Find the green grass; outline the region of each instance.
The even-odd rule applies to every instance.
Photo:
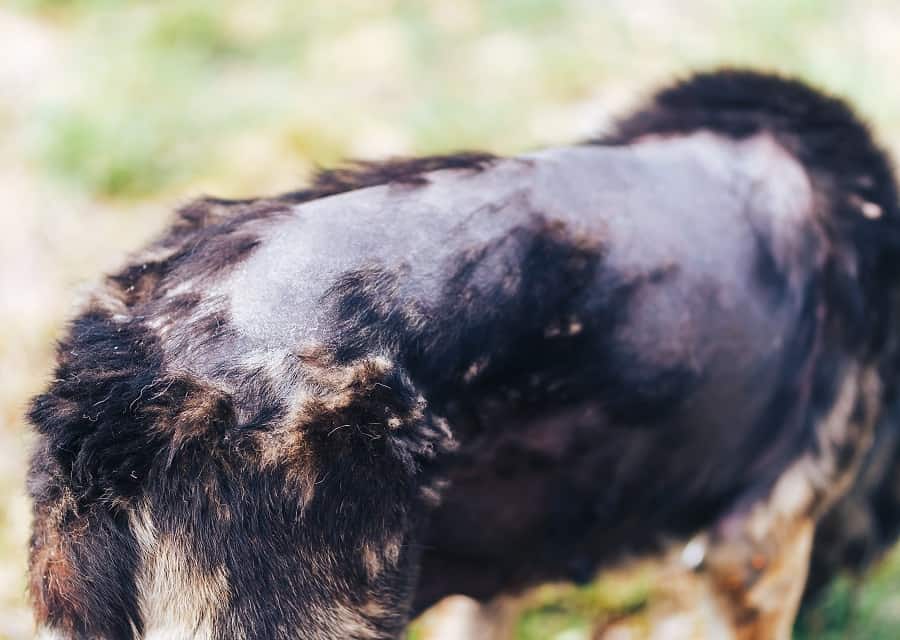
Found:
[[[625,579],[615,576],[606,576],[589,585],[581,587],[543,587],[533,597],[534,601],[522,614],[515,628],[515,640],[589,640],[592,630],[596,625],[614,618],[639,614],[647,604],[650,593],[650,576],[645,572],[640,572]]]
[[[845,576],[835,581],[813,608],[809,608],[799,620],[795,634],[796,640],[896,640],[900,635],[900,558],[900,551],[896,551],[862,580]]]
[[[361,126],[401,129],[410,141],[403,149],[413,152],[439,151],[474,146],[516,150],[553,138],[529,126],[542,107],[593,97],[605,86],[716,63],[754,63],[836,81],[837,88],[868,97],[864,60],[850,45],[834,55],[824,47],[812,48],[822,29],[845,18],[847,6],[837,2],[743,0],[702,11],[688,7],[673,29],[693,28],[696,36],[670,37],[664,14],[656,24],[630,21],[622,4],[606,9],[577,3],[527,0],[449,3],[386,2],[378,10],[357,1],[340,13],[324,2],[295,3],[273,0],[262,13],[246,2],[194,0],[154,5],[96,0],[64,3],[47,0],[20,1],[34,13],[63,26],[74,42],[72,70],[81,74],[76,89],[38,112],[36,127],[43,133],[34,151],[48,171],[84,192],[101,197],[134,198],[179,189],[196,179],[215,175],[223,165],[238,173],[226,141],[249,128],[290,126],[302,133],[323,128],[335,146],[300,142],[294,150],[317,154],[302,160],[332,161],[354,151],[343,142]]]

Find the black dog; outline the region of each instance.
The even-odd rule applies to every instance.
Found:
[[[168,232],[99,288],[61,343],[54,381],[29,412],[40,438],[29,479],[35,517],[31,556],[31,592],[41,630],[51,638],[395,638],[412,615],[448,593],[482,598],[550,579],[587,577],[619,557],[706,530],[705,552],[695,569],[713,593],[715,624],[741,638],[785,637],[802,593],[814,526],[849,489],[876,434],[892,432],[889,408],[895,397],[900,216],[890,163],[846,105],[794,81],[750,72],[726,71],[697,76],[662,91],[603,140],[510,158],[471,154],[374,164],[325,173],[309,189],[257,201],[200,200],[184,208]]]

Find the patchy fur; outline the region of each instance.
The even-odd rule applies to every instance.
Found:
[[[900,522],[893,459],[898,340],[896,324],[900,215],[889,161],[847,106],[800,83],[752,72],[726,71],[695,76],[660,92],[603,140],[506,159],[478,153],[372,163],[321,173],[309,188],[260,200],[201,199],[182,208],[169,230],[100,286],[60,343],[55,377],[28,413],[39,437],[28,482],[34,505],[30,590],[38,625],[54,638],[397,638],[411,615],[447,594],[462,593],[483,600],[550,579],[584,580],[628,553],[646,553],[668,540],[707,535],[708,550],[691,578],[735,637],[783,637],[791,624],[814,528],[822,522],[811,562],[819,583],[852,553],[833,515],[862,504],[880,533],[866,540],[859,564],[892,539]],[[878,460],[871,439],[890,448]]]
[[[162,640],[181,638],[212,638],[225,610],[231,605],[228,576],[223,565],[207,575],[196,570],[190,556],[176,537],[161,538],[146,508],[138,507],[131,515],[131,528],[140,549],[142,561],[136,573],[135,584],[138,595],[141,619],[145,621],[144,637]]]
[[[462,153],[420,158],[396,158],[391,160],[376,162],[359,161],[348,167],[323,171],[316,175],[311,186],[305,189],[284,194],[279,197],[290,202],[303,202],[363,188],[386,184],[413,186],[420,186],[427,183],[427,174],[434,171],[458,169],[474,172],[480,171],[489,165],[495,158],[492,154],[481,152],[466,152]]]

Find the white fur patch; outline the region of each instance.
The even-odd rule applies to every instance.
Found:
[[[190,557],[190,553],[177,538],[159,535],[148,508],[144,507],[137,510],[131,517],[131,527],[141,550],[141,559],[136,577],[139,607],[144,625],[144,640],[174,640],[191,639],[200,640],[212,637],[217,619],[229,604],[230,596],[227,571],[224,566],[210,573],[200,572]]]

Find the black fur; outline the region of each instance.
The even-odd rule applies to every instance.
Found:
[[[481,153],[396,161],[322,173],[309,188],[265,200],[202,199],[182,209],[170,231],[105,283],[60,344],[54,380],[28,414],[39,436],[28,485],[35,504],[30,586],[38,621],[72,637],[138,638],[160,620],[146,619],[139,586],[153,567],[140,517],[152,517],[155,544],[178,540],[180,579],[216,592],[207,619],[212,637],[396,638],[411,614],[450,592],[484,598],[551,578],[583,579],[629,552],[653,549],[664,537],[689,535],[715,523],[770,487],[793,460],[816,446],[817,425],[834,404],[840,379],[853,364],[879,367],[888,407],[896,394],[897,259],[900,254],[900,215],[890,162],[846,105],[794,81],[746,71],[726,71],[695,76],[659,93],[606,138],[580,148],[635,146],[644,139],[708,132],[736,142],[767,133],[807,170],[817,207],[787,265],[770,230],[752,228],[746,243],[754,248],[749,301],[792,320],[776,355],[744,386],[720,383],[704,356],[677,351],[698,335],[721,341],[719,290],[702,294],[711,316],[687,327],[678,315],[648,318],[665,324],[678,344],[645,346],[633,336],[645,302],[663,299],[691,274],[663,261],[644,271],[624,268],[613,239],[576,223],[594,211],[558,211],[528,194],[542,159],[505,160]],[[407,253],[397,264],[380,246],[331,274],[329,257],[284,276],[255,263],[297,224],[316,230],[312,209],[376,203],[397,214],[392,242],[403,248],[411,200],[425,208],[443,169],[456,179],[460,223],[434,246]],[[893,539],[900,513],[892,474],[884,470],[846,499],[869,501],[881,530],[876,547]],[[524,183],[482,205],[466,198],[497,187],[491,180]],[[248,287],[234,283],[255,268],[263,274]],[[846,538],[837,528],[825,546],[832,553]],[[275,286],[275,308],[253,295]],[[315,308],[290,306],[315,290]],[[305,250],[289,247],[280,269]],[[634,177],[643,192],[658,187]]]
[[[304,202],[354,190],[385,184],[417,186],[427,183],[426,173],[442,170],[457,169],[477,172],[489,165],[496,157],[491,154],[483,152],[464,152],[460,153],[420,158],[397,158],[381,162],[358,161],[347,167],[322,171],[316,175],[311,186],[307,188],[283,194],[278,198],[290,202]]]

